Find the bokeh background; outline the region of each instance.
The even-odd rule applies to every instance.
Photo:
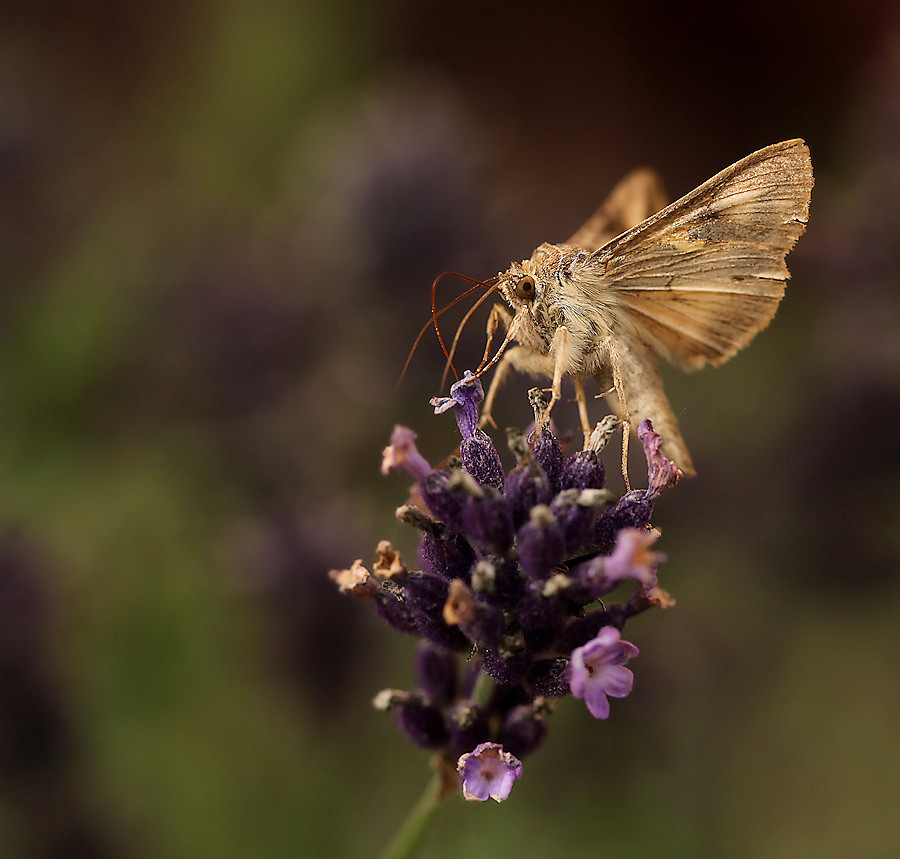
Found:
[[[431,279],[446,269],[484,278],[574,230],[624,172],[647,163],[662,172],[673,199],[755,148],[800,135],[810,143],[817,178],[808,232],[789,259],[793,277],[780,314],[749,350],[721,369],[666,378],[700,476],[664,495],[654,517],[669,557],[661,578],[678,607],[640,617],[628,629],[640,649],[635,690],[602,725],[571,699],[554,715],[549,739],[503,806],[448,802],[423,856],[891,857],[900,854],[900,594],[897,577],[900,552],[900,19],[891,2],[613,3],[379,2],[37,0],[0,6],[0,853],[13,857],[361,857],[376,855],[427,782],[427,754],[410,746],[369,703],[379,688],[410,686],[413,642],[378,624],[363,605],[336,595],[326,570],[372,556],[376,539],[388,537],[412,558],[415,538],[392,518],[407,489],[403,476],[379,477],[379,454],[395,421],[416,427],[424,454],[437,462],[455,446],[453,419],[431,417],[426,399],[439,392],[440,352],[428,337],[400,389],[394,385],[417,330],[428,318]],[[510,387],[499,423],[527,424],[526,384]],[[463,343],[464,367],[478,363],[482,320]]]

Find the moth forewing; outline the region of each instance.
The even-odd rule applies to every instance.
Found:
[[[788,274],[785,257],[805,228],[813,179],[808,149],[801,140],[793,140],[762,149],[716,175],[698,188],[596,251],[594,255],[617,302],[637,327],[639,338],[655,353],[687,369],[722,363],[744,346],[771,320],[783,295]]]
[[[682,198],[652,215],[648,212],[661,195],[661,186],[649,170],[633,174],[617,186],[610,198],[572,238],[570,245],[541,245],[529,259],[514,265],[499,277],[498,287],[515,312],[516,339],[523,345],[504,354],[485,404],[486,420],[501,380],[511,367],[529,372],[553,366],[553,404],[559,397],[559,379],[565,375],[574,378],[583,422],[586,414],[583,380],[593,375],[603,388],[615,387],[611,407],[635,429],[647,417],[665,440],[662,451],[686,473],[693,473],[693,465],[655,365],[660,356],[688,370],[726,361],[770,322],[783,295],[788,273],[784,258],[805,228],[813,179],[808,149],[802,140],[791,140],[764,148],[729,167]],[[595,250],[584,245],[607,235],[615,225],[627,226],[638,212],[649,216]],[[527,357],[529,352],[541,355],[542,361]]]

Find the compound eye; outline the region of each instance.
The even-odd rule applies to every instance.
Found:
[[[515,291],[518,298],[524,301],[532,301],[535,296],[535,282],[533,277],[529,276],[523,276],[518,282],[515,288]]]

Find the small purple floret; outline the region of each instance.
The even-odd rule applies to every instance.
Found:
[[[393,468],[404,468],[415,480],[424,480],[432,471],[431,466],[419,452],[415,446],[416,433],[404,426],[396,425],[391,436],[391,444],[384,449],[381,470],[381,474],[386,474]]]
[[[602,629],[593,640],[572,652],[570,686],[574,696],[583,699],[591,714],[597,719],[605,719],[609,716],[610,708],[607,696],[620,698],[628,695],[633,686],[633,673],[623,664],[639,654],[638,647],[621,639],[620,631],[608,625]]]
[[[480,379],[473,374],[470,370],[466,370],[462,379],[452,385],[450,391],[450,397],[436,397],[431,400],[435,414],[442,414],[450,409],[454,409],[460,432],[464,439],[471,439],[475,434],[479,418],[479,404],[484,400],[484,392]]]
[[[674,485],[681,478],[682,474],[675,464],[664,456],[660,451],[663,441],[660,435],[655,432],[650,419],[645,419],[640,424],[638,431],[639,438],[643,446],[648,465],[649,486],[647,492],[647,497],[651,500],[655,500],[662,491]]]
[[[650,550],[660,536],[659,531],[630,528],[624,528],[618,533],[614,550],[606,561],[604,574],[608,584],[612,586],[628,579],[634,579],[646,585],[654,586],[656,582],[656,570],[661,562],[665,560],[665,555]]]
[[[522,775],[523,765],[514,755],[503,751],[503,746],[497,743],[487,742],[481,744],[472,752],[464,754],[459,758],[457,769],[461,776],[463,795],[467,801],[486,801],[489,797],[498,802],[507,799],[516,780]]]
[[[501,489],[504,481],[504,471],[499,457],[491,439],[478,427],[479,415],[479,404],[484,400],[484,392],[479,378],[467,369],[462,379],[451,385],[450,397],[436,397],[431,400],[436,415],[453,409],[455,414],[462,439],[460,446],[460,457],[466,470],[473,476],[480,485]]]

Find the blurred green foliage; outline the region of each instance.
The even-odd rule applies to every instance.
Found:
[[[575,3],[557,11],[568,45],[531,2],[514,13],[495,3],[473,17],[432,4],[170,2],[151,7],[101,1],[77,10],[49,0],[13,14],[2,39],[0,221],[5,273],[0,291],[0,509],[4,525],[46,556],[54,623],[47,651],[75,748],[63,764],[113,856],[375,856],[427,782],[426,754],[412,748],[368,702],[381,687],[411,685],[411,646],[332,592],[324,575],[390,537],[411,557],[413,541],[391,518],[407,489],[399,478],[377,480],[378,455],[395,420],[411,424],[434,462],[453,449],[453,424],[428,417],[440,366],[427,351],[398,394],[392,385],[427,308],[430,278],[453,265],[483,277],[578,224],[622,171],[650,159],[680,193],[762,144],[806,134],[818,175],[809,233],[791,258],[793,278],[783,312],[751,351],[715,373],[670,380],[702,476],[664,496],[656,515],[670,559],[661,575],[679,606],[636,624],[636,691],[601,725],[567,700],[508,803],[498,807],[448,802],[422,855],[830,857],[895,855],[900,834],[894,807],[900,766],[897,612],[897,334],[869,335],[897,307],[896,196],[900,186],[900,39],[886,8],[803,26],[818,7],[796,2],[779,31],[760,25],[777,3],[712,19],[688,5],[670,24]],[[5,856],[36,855],[34,807],[16,798],[21,784],[7,777],[0,825]],[[812,68],[800,81],[789,61],[772,69],[771,57],[800,58]],[[839,59],[824,49],[843,28],[846,49]],[[731,54],[762,58],[750,69],[731,65]],[[525,418],[511,395],[509,423]]]

